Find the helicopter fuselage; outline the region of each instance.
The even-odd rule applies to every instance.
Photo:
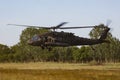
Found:
[[[73,33],[63,32],[64,31],[60,32],[51,32],[45,33],[41,35],[36,35],[31,39],[28,41],[28,44],[35,46],[47,47],[48,46],[55,46],[53,47],[58,46],[67,47],[68,46],[72,46],[87,45],[91,45],[98,44],[106,42],[109,42],[106,40],[105,39],[107,35],[108,30],[109,32],[109,28],[108,28],[104,30],[103,34],[102,34],[100,39],[93,39],[85,38],[77,36],[76,37]]]

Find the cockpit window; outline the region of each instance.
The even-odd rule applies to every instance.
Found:
[[[34,35],[31,40],[33,41],[37,41],[41,39],[40,38],[38,35]]]

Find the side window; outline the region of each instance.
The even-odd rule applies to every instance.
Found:
[[[48,42],[54,42],[56,40],[54,38],[49,36],[48,38]]]
[[[46,43],[48,40],[47,36],[44,38]]]

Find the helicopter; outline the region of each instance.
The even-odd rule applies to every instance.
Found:
[[[104,29],[99,39],[93,39],[81,37],[74,35],[74,33],[64,32],[63,31],[59,32],[55,31],[57,29],[71,29],[86,28],[94,28],[97,26],[91,26],[75,27],[60,27],[62,26],[66,24],[67,24],[67,22],[63,22],[59,24],[59,25],[51,27],[47,27],[33,26],[26,25],[10,24],[7,25],[11,25],[18,26],[33,27],[43,29],[52,29],[53,31],[45,33],[39,35],[35,35],[30,39],[29,39],[27,43],[30,45],[35,46],[39,46],[43,49],[46,49],[44,48],[51,50],[52,47],[66,47],[73,46],[88,45],[92,45],[104,43],[109,43],[108,39],[107,41],[106,39],[108,31],[109,33],[110,28],[108,26],[98,27],[100,28],[104,28]]]

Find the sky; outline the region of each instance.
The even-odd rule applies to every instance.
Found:
[[[102,23],[105,24],[107,23],[107,20],[111,20],[112,22],[109,27],[112,28],[112,35],[117,38],[120,39],[120,0],[0,0],[0,44],[4,44],[10,46],[12,46],[18,43],[19,42],[19,38],[22,32],[25,28],[26,27],[13,26],[9,26],[6,24],[24,24],[28,25],[45,26],[53,26],[57,25],[62,22],[67,22],[69,23],[64,26],[83,26],[98,25]],[[89,38],[88,34],[91,29],[79,29],[75,30],[64,30],[63,31],[75,33],[75,35],[82,37],[87,37]],[[62,30],[57,30],[60,31]]]

